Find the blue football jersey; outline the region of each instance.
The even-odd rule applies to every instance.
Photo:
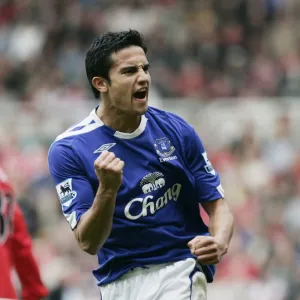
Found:
[[[134,267],[146,267],[150,265],[171,262],[193,257],[186,243],[198,235],[208,235],[208,228],[200,217],[199,203],[215,200],[224,197],[219,177],[209,160],[200,139],[193,128],[177,115],[149,107],[147,112],[142,117],[139,127],[132,133],[124,133],[116,131],[104,124],[98,117],[95,109],[87,118],[73,126],[56,138],[49,151],[49,170],[55,182],[63,213],[73,230],[82,216],[91,206],[99,185],[99,181],[94,170],[94,162],[104,149],[110,151],[125,162],[122,184],[117,194],[111,234],[97,254],[100,267],[93,272],[100,286],[114,281]],[[214,266],[202,266],[208,282],[212,281],[215,270]]]

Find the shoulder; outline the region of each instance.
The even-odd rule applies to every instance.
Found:
[[[171,123],[172,125],[176,124],[180,126],[187,126],[191,127],[188,123],[188,122],[178,115],[167,111],[152,107],[149,107],[147,113],[152,117],[160,120],[166,123]]]
[[[166,127],[167,127],[180,131],[181,134],[185,134],[193,131],[193,127],[186,121],[183,118],[176,114],[166,111],[152,107],[149,107],[147,112],[151,118],[155,119],[156,122],[161,123]]]
[[[60,166],[64,165],[68,162],[73,163],[74,159],[75,160],[76,153],[74,150],[73,144],[77,141],[78,137],[79,136],[63,136],[62,138],[62,135],[66,135],[67,131],[57,137],[51,145],[50,145],[48,153],[48,162],[50,169],[55,165]]]
[[[97,116],[94,109],[87,117],[71,126],[66,130],[64,132],[57,136],[54,142],[55,143],[58,141],[65,140],[69,142],[69,143],[83,136],[87,136],[88,133],[91,133],[98,128],[103,126],[104,124],[103,123]]]
[[[62,153],[69,152],[73,152],[77,148],[79,148],[85,144],[89,144],[89,140],[93,140],[95,135],[99,133],[97,130],[104,125],[102,121],[96,116],[95,110],[93,110],[87,117],[80,121],[76,123],[63,132],[57,136],[51,145],[49,149],[49,155]]]
[[[50,168],[54,165],[65,165],[67,162],[72,163],[76,160],[76,149],[82,142],[82,138],[84,139],[88,133],[92,133],[96,129],[102,125],[97,123],[96,123],[91,113],[89,116],[78,122],[73,125],[63,132],[57,136],[49,148],[48,157],[48,161]]]

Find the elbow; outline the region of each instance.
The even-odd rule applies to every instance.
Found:
[[[89,245],[80,245],[81,249],[85,252],[91,255],[96,255],[98,251],[98,249],[100,248]]]
[[[96,255],[98,251],[100,248],[98,244],[93,243],[90,241],[81,239],[80,236],[76,235],[76,237],[79,247],[85,252],[91,255]]]
[[[108,231],[104,233],[99,236],[91,236],[83,235],[81,230],[77,227],[75,231],[74,231],[79,247],[85,252],[91,255],[96,255],[103,245],[107,239],[110,233]]]
[[[95,243],[88,241],[78,241],[79,243],[80,248],[85,252],[91,255],[96,255],[98,252],[102,247],[104,243],[100,241],[100,243]]]
[[[100,244],[92,243],[85,241],[87,242],[79,242],[79,245],[82,250],[87,253],[91,255],[96,255],[101,248],[103,244],[101,242]]]

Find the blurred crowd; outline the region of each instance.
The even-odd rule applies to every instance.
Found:
[[[143,33],[149,46],[149,54],[154,87],[162,97],[190,97],[203,100],[226,97],[275,96],[296,96],[300,94],[300,41],[299,26],[300,2],[296,0],[213,0],[206,1],[192,0],[100,0],[0,0],[0,96],[7,93],[10,98],[26,101],[34,100],[45,101],[60,97],[68,97],[75,99],[92,98],[85,76],[84,63],[84,56],[88,46],[97,35],[110,30],[138,29]]]
[[[97,264],[96,259],[80,251],[62,213],[48,170],[47,161],[48,147],[55,137],[70,125],[84,117],[96,104],[89,89],[84,70],[84,56],[89,43],[99,34],[108,30],[139,29],[145,36],[149,45],[153,93],[150,103],[177,113],[193,124],[203,140],[215,169],[220,173],[227,199],[233,210],[236,221],[236,230],[229,253],[225,256],[218,269],[215,283],[210,288],[210,300],[256,300],[300,300],[300,139],[296,129],[300,127],[300,104],[297,98],[300,94],[300,0],[218,0],[214,1],[136,0],[65,0],[0,0],[0,162],[13,182],[18,200],[24,212],[35,243],[35,250],[45,282],[51,291],[50,300],[67,300],[100,299],[91,271]],[[291,96],[296,98],[285,101]]]

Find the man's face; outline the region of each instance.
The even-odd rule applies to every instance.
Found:
[[[112,106],[113,107],[127,114],[138,115],[142,115],[147,111],[148,103],[148,94],[151,81],[150,75],[148,71],[149,65],[145,54],[142,48],[135,46],[130,46],[132,47],[125,48],[112,55],[113,64],[109,72],[109,75],[111,83],[108,87],[108,96]]]

